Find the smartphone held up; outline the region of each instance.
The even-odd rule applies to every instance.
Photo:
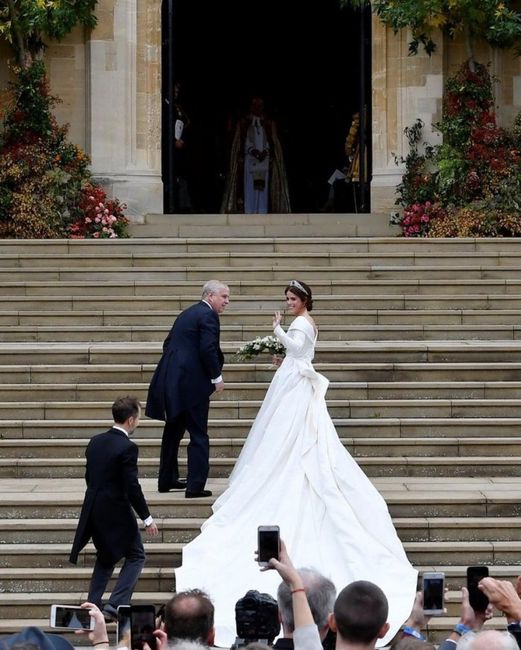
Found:
[[[273,526],[258,526],[258,564],[261,566],[267,566],[270,559],[274,558],[278,560],[280,551],[280,530],[279,526],[271,525]]]
[[[95,624],[95,619],[91,617],[88,609],[77,606],[53,604],[51,608],[49,624],[51,628],[74,630],[94,630]]]
[[[489,604],[489,599],[478,587],[479,583],[484,577],[488,577],[489,571],[487,566],[471,566],[467,568],[467,587],[469,595],[469,603],[475,612],[485,612]]]
[[[130,632],[131,650],[143,650],[145,642],[147,643],[151,650],[156,650],[156,638],[153,633],[156,627],[155,607],[152,605],[130,605]]]
[[[440,616],[444,614],[444,598],[445,576],[443,572],[427,572],[423,574],[422,582],[423,600],[423,609],[425,614],[432,616]]]

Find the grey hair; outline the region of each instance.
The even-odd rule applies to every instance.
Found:
[[[487,647],[487,650],[520,650],[515,638],[509,632],[505,631],[488,630],[479,632],[470,631],[461,637],[456,646],[457,650],[483,650]],[[480,639],[483,641],[483,636],[487,637],[486,641],[482,646]]]
[[[312,568],[299,568],[298,573],[302,579],[310,609],[315,623],[319,629],[323,628],[327,623],[329,614],[333,611],[336,595],[336,589],[332,581],[321,574],[316,570]],[[279,608],[279,612],[282,624],[286,632],[290,633],[294,631],[295,626],[293,612],[292,594],[288,585],[283,581],[279,586],[277,592],[277,599]]]
[[[229,287],[225,284],[218,280],[208,280],[204,285],[202,291],[202,299],[206,298],[208,295],[213,294],[219,293],[223,289],[227,290]]]

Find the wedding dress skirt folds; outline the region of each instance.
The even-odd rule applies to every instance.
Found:
[[[176,570],[176,591],[199,587],[207,592],[215,604],[216,645],[230,647],[235,639],[235,603],[252,588],[275,596],[280,577],[276,571],[261,572],[254,559],[258,525],[278,525],[295,567],[313,567],[332,580],[338,591],[354,580],[368,580],[380,586],[388,598],[390,631],[380,645],[385,645],[409,616],[416,591],[417,573],[410,564],[394,528],[385,501],[340,442],[324,400],[329,381],[314,370],[312,363],[316,338],[311,323],[302,315],[294,320],[286,335],[279,325],[274,332],[287,348],[286,358],[276,372],[229,480],[229,487],[214,503],[212,516],[203,524],[200,535],[183,548],[182,566]]]

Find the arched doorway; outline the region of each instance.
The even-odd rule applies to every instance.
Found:
[[[371,67],[370,62],[370,9],[358,11],[340,7],[339,0],[316,0],[305,3],[295,0],[265,0],[262,4],[242,0],[226,0],[220,3],[208,0],[163,0],[163,179],[165,190],[165,212],[175,212],[175,173],[172,153],[174,121],[171,116],[174,81],[181,83],[180,102],[190,118],[188,163],[194,212],[219,212],[227,163],[230,124],[245,110],[253,92],[263,95],[269,112],[277,121],[285,157],[293,212],[319,212],[326,205],[330,187],[328,181],[333,171],[345,165],[344,144],[354,113],[361,112],[361,125],[358,138],[367,155],[361,157],[363,183],[358,183],[329,210],[369,212]]]

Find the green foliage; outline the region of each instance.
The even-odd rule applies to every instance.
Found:
[[[521,42],[521,14],[511,7],[516,4],[513,0],[373,0],[371,4],[373,11],[385,25],[389,26],[396,32],[406,28],[411,29],[413,39],[409,44],[409,52],[416,55],[421,45],[429,55],[435,50],[436,45],[433,39],[437,31],[441,30],[452,39],[459,33],[465,33],[470,54],[474,40],[483,39],[493,47],[506,48],[518,46]],[[341,4],[358,7],[370,3],[362,0],[340,0]]]
[[[396,203],[405,206],[418,202],[423,202],[432,198],[435,178],[429,173],[434,152],[434,148],[429,145],[423,146],[423,153],[420,152],[420,146],[424,124],[421,119],[417,119],[413,126],[405,128],[404,132],[408,140],[409,150],[406,158],[395,156],[396,164],[405,165],[405,171],[401,181],[396,190],[397,198]]]
[[[0,9],[0,34],[11,46],[15,51],[18,64],[24,66],[39,56],[44,44],[45,39],[61,40],[72,30],[75,25],[80,24],[88,28],[93,28],[97,23],[93,12],[98,0],[3,0]]]

